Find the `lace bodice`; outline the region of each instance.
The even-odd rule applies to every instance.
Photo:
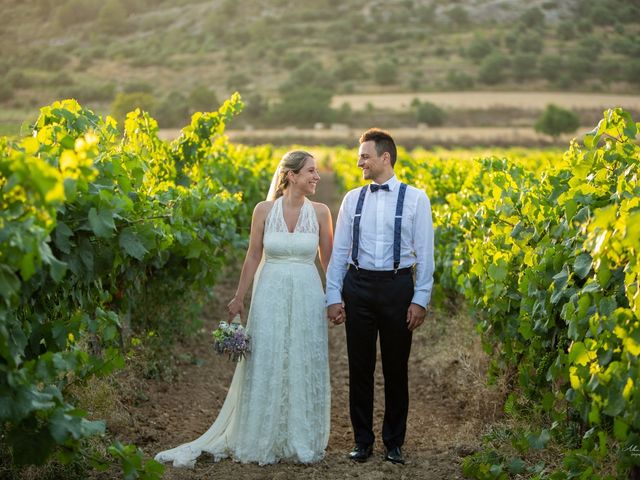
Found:
[[[289,232],[284,218],[283,207],[283,197],[280,197],[274,201],[274,204],[267,217],[265,225],[265,234],[277,232],[284,233],[312,233],[317,234],[319,231],[319,226],[314,208],[311,201],[305,198],[298,220],[293,232]]]
[[[263,241],[266,262],[271,263],[279,262],[286,263],[306,263],[313,264],[315,260],[319,241],[319,226],[314,208],[311,202],[306,199],[301,209],[298,220],[293,232],[289,232],[283,215],[282,196],[275,201],[266,219]]]

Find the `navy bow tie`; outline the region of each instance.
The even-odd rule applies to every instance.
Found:
[[[370,190],[371,192],[375,192],[379,190],[389,191],[389,185],[387,184],[377,185],[379,184],[372,184],[374,183],[370,184]]]

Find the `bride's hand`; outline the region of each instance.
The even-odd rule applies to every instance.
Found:
[[[237,315],[242,316],[244,309],[243,301],[237,297],[235,295],[227,305],[228,315],[229,313],[229,319],[233,319]]]

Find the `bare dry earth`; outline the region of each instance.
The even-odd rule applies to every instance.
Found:
[[[332,412],[330,441],[324,461],[311,465],[283,463],[263,467],[226,460],[216,463],[207,455],[201,456],[194,470],[177,469],[167,465],[166,479],[177,480],[219,478],[264,479],[339,479],[343,478],[452,480],[462,478],[460,463],[463,457],[476,449],[481,435],[489,423],[500,417],[501,393],[486,386],[485,379],[487,361],[468,317],[463,313],[435,312],[414,336],[410,368],[410,408],[405,453],[408,462],[404,467],[383,461],[382,441],[377,440],[374,456],[365,464],[355,464],[344,457],[353,445],[348,412],[348,380],[346,347],[343,327],[330,327],[329,343],[332,386]],[[129,378],[128,393],[118,400],[122,405],[119,416],[108,420],[109,431],[122,441],[137,443],[150,458],[157,452],[196,438],[210,426],[222,405],[233,373],[234,364],[212,352],[209,333],[224,316],[224,305],[235,288],[238,276],[230,275],[215,287],[215,301],[208,306],[204,328],[198,337],[178,345],[170,354],[179,359],[179,372],[176,380],[170,383],[159,380]],[[329,173],[323,175],[317,200],[331,204],[335,213],[338,199]],[[383,381],[378,358],[376,382],[375,430],[379,436],[383,407]],[[112,478],[102,474],[95,478]]]

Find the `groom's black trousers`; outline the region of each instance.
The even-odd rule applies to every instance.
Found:
[[[407,366],[411,345],[412,334],[407,327],[407,313],[414,291],[412,272],[410,268],[400,270],[396,273],[368,271],[350,266],[344,280],[342,293],[346,312],[346,332],[349,363],[350,413],[356,443],[373,444],[375,437],[373,431],[374,376],[376,360],[377,337],[379,332],[385,391],[385,408],[382,432],[383,442],[388,449],[403,445],[405,437],[409,399]]]

